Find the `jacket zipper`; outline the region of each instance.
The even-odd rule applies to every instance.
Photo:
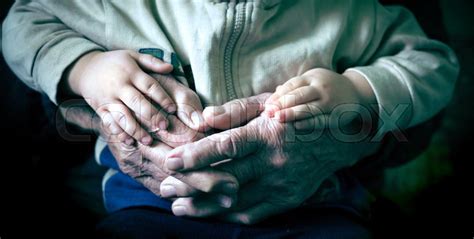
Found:
[[[245,2],[240,4],[236,3],[236,15],[235,19],[229,40],[226,45],[224,53],[224,74],[226,89],[228,100],[232,100],[237,99],[237,95],[235,89],[233,80],[232,59],[235,47],[239,38],[243,31],[245,18]]]

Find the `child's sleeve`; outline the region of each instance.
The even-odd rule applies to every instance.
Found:
[[[3,24],[2,33],[3,31],[2,48],[5,59],[11,68],[20,79],[29,86],[34,89],[47,94],[52,101],[56,103],[57,86],[66,68],[82,55],[93,50],[103,50],[102,47],[87,39],[82,35],[63,24],[59,18],[52,13],[62,9],[49,9],[56,4],[53,1],[47,2],[21,0],[15,2]],[[97,4],[101,1],[66,1],[84,5],[91,15],[101,16],[103,9]],[[77,19],[77,24],[89,24],[99,32],[104,29],[100,29],[101,25],[96,22],[92,23],[85,19]],[[76,12],[82,9],[75,9]]]
[[[359,34],[372,34],[362,57],[356,67],[348,69],[356,71],[365,76],[374,91],[378,104],[379,115],[381,116],[380,133],[394,130],[394,126],[405,128],[418,124],[430,118],[446,106],[452,96],[459,69],[456,57],[452,50],[443,43],[427,38],[411,13],[403,8],[397,7],[385,8],[378,3],[374,9],[375,20],[374,24],[368,24],[367,16],[361,20],[360,25],[366,25],[359,28],[365,30]]]

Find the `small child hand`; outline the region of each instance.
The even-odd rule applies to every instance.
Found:
[[[121,138],[124,142],[132,143],[130,136],[143,144],[148,145],[152,143],[152,138],[147,131],[154,131],[168,128],[166,113],[172,113],[177,110],[173,100],[163,88],[158,80],[145,73],[142,69],[161,74],[168,74],[173,70],[173,66],[149,55],[124,50],[122,51],[100,52],[88,53],[79,59],[73,66],[67,78],[71,92],[82,96],[97,113],[105,124],[109,126],[111,133],[125,135]]]
[[[295,121],[295,127],[305,129],[310,127],[322,129],[327,126],[332,127],[349,124],[354,118],[356,114],[347,114],[347,116],[342,116],[336,120],[330,120],[336,122],[328,122],[329,116],[333,109],[339,105],[348,104],[356,110],[363,104],[365,100],[359,91],[360,79],[361,76],[354,72],[347,74],[339,74],[329,70],[319,68],[311,70],[300,76],[292,78],[282,85],[277,87],[276,92],[272,94],[265,104],[265,114],[276,119],[281,123]],[[357,80],[352,80],[355,73],[358,75]],[[362,77],[365,82],[366,80]]]

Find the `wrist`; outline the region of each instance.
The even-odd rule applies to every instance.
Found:
[[[348,79],[349,79],[351,83],[352,83],[357,94],[360,102],[358,102],[367,107],[371,107],[369,106],[377,103],[376,97],[373,90],[368,81],[364,76],[359,73],[355,71],[347,71],[342,74],[342,75]]]
[[[83,55],[74,62],[66,69],[60,82],[58,86],[58,95],[63,96],[60,98],[65,99],[76,96],[82,96],[81,86],[85,81],[81,79],[84,73],[89,66],[90,63],[95,56],[101,53],[101,51],[93,51],[87,53]]]

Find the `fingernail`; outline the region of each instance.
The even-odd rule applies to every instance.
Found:
[[[177,110],[177,109],[176,105],[168,105],[170,106],[166,107],[166,111],[171,114],[175,113]]]
[[[160,192],[162,197],[173,197],[177,195],[176,190],[176,188],[172,186],[168,185],[164,185],[166,186],[161,186]]]
[[[174,206],[172,209],[173,212],[175,216],[183,216],[187,214],[187,212],[186,207],[182,206]]]
[[[160,121],[158,125],[159,125],[159,129],[162,130],[166,130],[168,126],[168,123],[165,121]]]
[[[147,145],[151,144],[152,140],[153,139],[149,136],[146,136],[141,139],[142,144]]]
[[[182,159],[180,158],[168,158],[166,164],[167,168],[170,170],[175,171],[180,170],[184,168],[184,163]]]
[[[221,207],[226,208],[230,208],[232,205],[233,200],[229,196],[223,195],[219,195],[218,198],[218,202]]]
[[[210,111],[211,111],[213,116],[217,116],[222,114],[225,113],[225,108],[221,106],[214,106],[212,107],[208,107]]]
[[[224,184],[223,189],[224,192],[228,194],[233,194],[237,192],[238,187],[236,183],[231,182],[229,183]]]

